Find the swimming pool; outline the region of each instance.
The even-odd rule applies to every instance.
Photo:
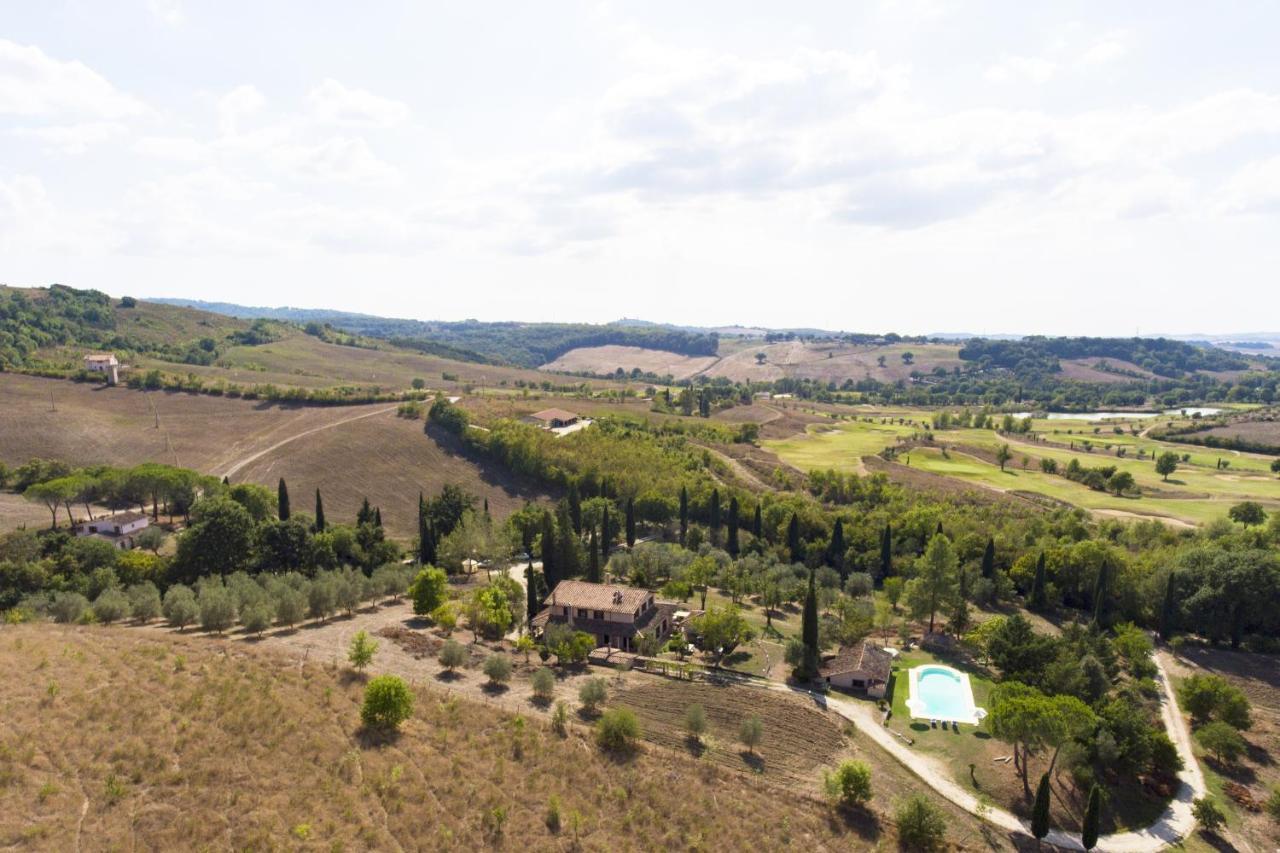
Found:
[[[954,722],[978,725],[986,715],[986,710],[975,706],[969,676],[951,667],[931,664],[913,668],[909,672],[910,695],[906,703],[912,718]]]

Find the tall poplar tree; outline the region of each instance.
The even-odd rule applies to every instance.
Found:
[[[567,498],[569,505],[569,513],[575,534],[581,535],[582,529],[582,522],[581,499],[580,492],[576,480],[570,482]]]
[[[1038,557],[1028,604],[1031,610],[1043,610],[1047,608],[1047,593],[1046,586],[1047,578],[1045,553],[1042,551]]]
[[[553,591],[560,577],[556,563],[556,537],[553,519],[549,510],[543,510],[540,549],[543,568],[543,574],[549,591]]]
[[[730,556],[737,558],[739,552],[739,505],[736,496],[731,496],[728,512],[728,523],[726,545],[726,549]]]
[[[679,504],[680,545],[684,546],[687,539],[689,512],[688,492],[686,486],[682,485],[680,493]]]
[[[804,649],[803,657],[798,676],[803,680],[811,680],[817,677],[820,663],[819,632],[816,590],[816,572],[811,569],[809,573],[809,582],[802,616],[802,641]]]
[[[788,544],[790,560],[794,563],[803,563],[804,557],[800,534],[798,518],[797,513],[792,513],[788,528]]]
[[[992,579],[994,571],[995,549],[993,537],[989,537],[982,559],[981,568],[981,573],[983,578]]]
[[[840,573],[842,581],[846,576],[844,555],[846,548],[842,518],[837,518],[834,524],[828,552],[828,563]]]
[[[763,526],[761,505],[758,501],[755,507],[752,525],[752,533],[755,538],[759,539],[763,537]]]
[[[721,525],[720,508],[720,498],[718,489],[713,489],[710,499],[709,516],[709,528],[710,540],[713,546],[720,546],[720,529]]]
[[[289,497],[286,482],[282,476],[278,482],[278,518],[282,521],[288,520],[290,516],[290,508]]]
[[[634,498],[628,498],[625,508],[625,535],[628,548],[633,548],[636,540],[636,527],[634,509]]]

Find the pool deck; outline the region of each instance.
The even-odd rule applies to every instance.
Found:
[[[951,667],[939,664],[926,664],[909,669],[909,684],[910,692],[906,704],[912,718],[948,723],[952,722],[970,725],[979,725],[988,712],[984,709],[976,707],[969,675]],[[961,698],[964,708],[944,712],[937,709],[930,709],[922,698],[918,682],[921,674],[928,670],[943,671],[955,677],[962,692]]]

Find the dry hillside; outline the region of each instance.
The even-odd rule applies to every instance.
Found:
[[[439,683],[417,685],[414,717],[391,740],[369,737],[358,725],[362,680],[336,667],[303,662],[244,643],[126,628],[68,628],[40,624],[0,628],[0,676],[6,686],[6,712],[0,723],[0,846],[34,850],[131,849],[473,850],[477,849],[636,850],[677,849],[877,849],[893,847],[891,822],[842,818],[820,802],[652,745],[629,758],[608,759],[577,728],[562,740],[540,720],[448,695]],[[558,802],[560,827],[548,827],[548,807]]]
[[[430,495],[452,481],[489,500],[492,512],[501,516],[542,492],[473,462],[423,432],[423,421],[396,418],[394,404],[341,407],[303,407],[172,392],[144,392],[0,373],[0,459],[13,466],[34,457],[59,458],[75,465],[103,464],[126,465],[158,461],[271,486],[284,476],[300,509],[308,509],[314,488],[322,489],[328,516],[335,520],[353,517],[364,495],[383,508],[384,520],[393,535],[412,536],[419,489]]]

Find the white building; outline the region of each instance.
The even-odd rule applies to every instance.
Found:
[[[77,537],[96,537],[108,541],[121,550],[126,550],[133,547],[135,535],[150,525],[149,517],[143,512],[131,511],[103,517],[98,519],[81,522],[74,527]]]
[[[108,384],[115,386],[118,382],[119,362],[113,353],[91,353],[84,356],[84,369],[91,372],[102,373],[107,376]]]

